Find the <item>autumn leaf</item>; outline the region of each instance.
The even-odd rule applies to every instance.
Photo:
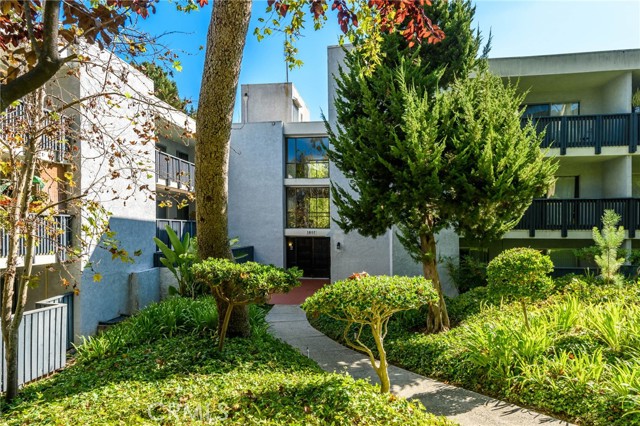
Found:
[[[100,282],[102,279],[102,275],[98,273],[95,273],[93,276],[93,282]]]

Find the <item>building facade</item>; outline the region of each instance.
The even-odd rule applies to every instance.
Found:
[[[111,54],[90,48],[91,65],[69,65],[47,84],[45,91],[51,105],[64,105],[80,99],[94,99],[66,110],[62,113],[69,124],[66,134],[49,135],[54,155],[46,157],[41,178],[50,199],[86,194],[88,199],[100,202],[109,214],[109,228],[114,236],[90,237],[90,232],[98,218],[85,206],[78,206],[72,202],[59,204],[55,217],[61,234],[52,241],[50,234],[39,235],[33,273],[39,277],[39,286],[29,290],[27,309],[35,309],[38,301],[67,293],[71,290],[66,284],[77,284],[78,294],[70,298],[69,321],[73,323],[73,333],[77,344],[80,337],[95,334],[99,324],[134,313],[148,304],[160,299],[162,291],[173,279],[165,268],[156,268],[154,261],[157,248],[153,240],[154,235],[168,242],[165,229],[168,224],[181,235],[186,232],[195,233],[195,208],[191,195],[194,189],[194,146],[195,120],[153,96],[153,82],[139,71]],[[132,261],[120,261],[105,245],[108,238],[116,238],[118,248],[125,250]],[[73,188],[67,185],[66,191],[58,191],[59,182],[65,181],[65,172],[73,172]],[[71,248],[77,248],[83,254],[73,262],[67,254]],[[12,114],[20,114],[19,108],[0,118],[5,125],[10,125]],[[6,262],[6,246],[0,254],[0,273]],[[101,96],[102,92],[117,92],[119,96]]]
[[[531,119],[540,131],[546,130],[543,146],[549,156],[557,158],[559,162],[555,185],[544,198],[535,200],[519,224],[499,241],[484,247],[460,237],[448,229],[437,236],[439,256],[453,258],[472,253],[486,260],[509,248],[523,246],[546,250],[558,268],[574,268],[588,265],[574,255],[573,249],[592,246],[591,229],[599,224],[604,209],[613,209],[620,214],[627,233],[626,249],[640,248],[635,232],[640,226],[640,161],[637,151],[640,132],[638,114],[632,112],[632,96],[640,87],[640,50],[619,51],[495,59],[490,60],[490,69],[525,95],[523,120]],[[230,235],[239,237],[242,243],[254,246],[256,260],[281,266],[299,266],[306,277],[339,280],[363,269],[372,274],[418,275],[422,273],[420,266],[410,259],[392,230],[375,239],[364,237],[355,232],[346,234],[335,223],[336,210],[331,201],[330,185],[335,184],[348,189],[348,182],[326,156],[327,133],[324,122],[306,122],[301,118],[309,115],[290,113],[303,102],[292,84],[242,86],[242,122],[234,126],[231,139],[229,225]],[[344,48],[335,46],[328,49],[328,125],[336,126],[336,113],[333,103],[336,93],[334,77],[344,62]],[[443,264],[438,267],[447,294],[456,292]]]

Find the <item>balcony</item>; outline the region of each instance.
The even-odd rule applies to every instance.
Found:
[[[628,233],[629,238],[635,238],[636,229],[640,229],[640,198],[613,198],[609,199],[535,199],[514,230],[529,230],[529,237],[534,237],[537,230],[550,230],[561,231],[561,237],[567,237],[569,230],[591,230],[595,227],[602,227],[601,219],[605,209],[613,210],[621,216],[621,224]]]
[[[194,163],[178,158],[158,150],[157,149],[155,166],[156,170],[156,182],[171,188],[181,189],[191,192],[195,189],[195,167]]]
[[[560,148],[560,155],[566,155],[567,148],[594,148],[595,154],[600,154],[603,147],[628,147],[628,152],[635,153],[640,141],[640,114],[631,113],[629,114],[590,115],[533,118],[532,121],[538,132],[546,131],[542,144],[542,148]],[[526,123],[527,118],[522,121]]]
[[[52,221],[39,219],[36,225],[36,237],[35,256],[54,256],[57,258],[52,261],[64,261],[68,258],[65,248],[70,247],[72,241],[71,216],[61,214],[53,216]],[[9,251],[9,235],[4,229],[0,229],[0,258],[7,258]],[[24,256],[26,252],[26,247],[24,239],[22,237],[19,242],[18,256]],[[52,263],[47,260],[34,262],[37,264]],[[0,262],[0,267],[6,264],[6,260]]]
[[[39,146],[41,157],[45,160],[60,163],[69,163],[69,144],[67,140],[66,129],[68,126],[68,117],[63,117],[58,120],[64,120],[65,124],[57,126],[51,131],[43,131]],[[14,128],[30,118],[25,117],[24,105],[19,103],[16,107],[12,107],[7,110],[5,116],[0,119],[0,128],[5,134],[7,129]],[[46,115],[43,125],[43,129],[46,129],[54,123],[49,116],[50,111],[45,110]]]

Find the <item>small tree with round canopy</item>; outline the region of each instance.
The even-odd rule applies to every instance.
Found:
[[[306,300],[302,306],[306,312],[314,314],[323,314],[346,323],[343,336],[347,345],[368,355],[371,363],[381,382],[381,393],[389,392],[390,384],[386,354],[383,343],[387,332],[388,323],[393,314],[407,310],[416,309],[424,305],[437,302],[437,295],[429,282],[421,277],[371,276],[361,273],[352,275],[353,279],[343,280],[324,287]],[[362,342],[360,338],[365,327],[369,328],[373,336],[380,361],[376,361],[373,351]],[[349,337],[355,327],[354,338]]]

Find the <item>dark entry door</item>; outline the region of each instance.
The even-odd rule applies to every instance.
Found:
[[[330,239],[317,237],[286,237],[287,263],[287,267],[297,267],[303,271],[303,276],[310,278],[330,278]]]

